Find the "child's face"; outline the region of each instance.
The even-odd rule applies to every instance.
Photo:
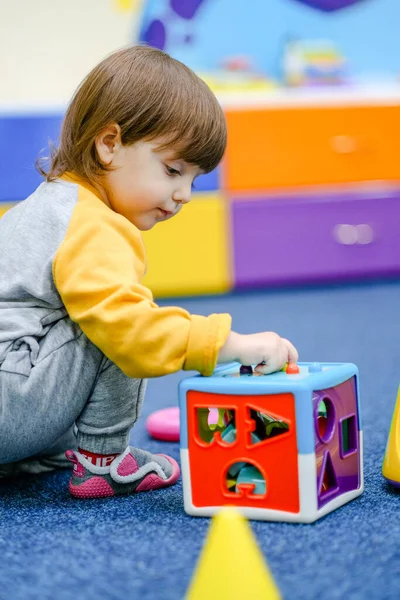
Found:
[[[105,147],[100,147],[100,157],[112,170],[105,173],[103,191],[107,202],[114,211],[124,216],[139,229],[143,231],[151,229],[157,223],[167,220],[177,214],[183,205],[190,201],[194,178],[202,172],[199,168],[180,159],[175,159],[172,151],[156,151],[160,146],[161,140],[140,141],[131,146],[112,144],[109,140]],[[101,155],[102,150],[106,159]]]

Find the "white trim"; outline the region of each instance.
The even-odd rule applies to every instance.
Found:
[[[317,482],[316,461],[315,452],[307,454],[298,454],[298,466],[299,488],[299,492],[300,510],[298,514],[300,522],[312,522],[315,520],[317,512]]]
[[[363,492],[364,490],[364,466],[363,457],[364,453],[363,442],[363,432],[361,429],[359,432],[360,449],[359,450],[360,470],[360,488]]]
[[[368,83],[359,83],[317,88],[291,88],[279,87],[269,90],[237,91],[233,90],[216,92],[216,96],[224,109],[246,110],[254,108],[262,108],[269,109],[273,108],[335,106],[400,106],[400,85],[395,81],[388,80],[378,81]],[[0,104],[0,117],[36,116],[40,117],[57,116],[63,116],[68,106],[65,102],[47,104],[42,102],[25,103],[16,101],[12,104]]]
[[[183,490],[184,502],[184,509],[187,514],[193,514],[192,509],[196,510],[193,504],[191,490],[190,463],[189,465],[189,453],[188,449],[184,449],[180,448],[181,468],[181,474]]]
[[[34,117],[42,118],[51,117],[63,117],[68,107],[68,105],[64,103],[47,105],[45,103],[35,104],[37,103],[25,104],[16,102],[14,105],[8,104],[0,105],[0,118]]]
[[[277,109],[282,108],[338,106],[400,106],[400,85],[396,83],[378,82],[374,84],[365,84],[336,86],[316,89],[304,88],[279,88],[267,91],[261,90],[249,92],[236,91],[222,92],[216,94],[219,101],[224,109],[246,110],[254,108]]]

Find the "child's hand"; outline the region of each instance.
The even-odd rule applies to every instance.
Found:
[[[256,371],[263,374],[267,374],[278,371],[284,367],[286,363],[296,363],[298,359],[298,353],[296,349],[290,341],[272,332],[264,332],[255,334],[243,335],[231,331],[225,344],[219,352],[218,361],[222,363],[236,361],[244,365],[251,365],[256,364]]]

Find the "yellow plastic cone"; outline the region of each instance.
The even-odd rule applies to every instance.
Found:
[[[400,486],[400,385],[399,387],[396,402],[393,414],[382,468],[382,473],[385,478],[396,485]]]
[[[267,566],[250,527],[246,520],[242,517],[237,509],[228,507],[223,509],[214,517],[193,578],[185,600],[280,600],[281,597]]]

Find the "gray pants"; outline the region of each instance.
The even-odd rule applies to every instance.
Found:
[[[138,418],[146,386],[146,380],[129,378],[113,363],[106,358],[97,347],[93,345],[78,326],[67,318],[55,323],[43,338],[25,338],[16,342],[0,366],[0,464],[10,463],[37,455],[56,454],[71,447],[76,432],[75,445],[92,452],[107,454],[122,452],[128,446],[130,430]]]

